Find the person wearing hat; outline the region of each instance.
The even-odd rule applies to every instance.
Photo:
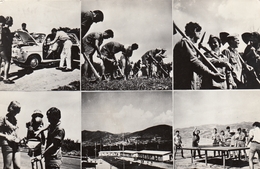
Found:
[[[157,49],[153,49],[148,51],[141,57],[142,61],[142,64],[145,66],[146,70],[147,78],[151,78],[153,73],[153,68],[152,70],[154,59],[156,60],[157,57],[161,57],[165,52],[167,50],[160,48],[155,48]]]
[[[240,55],[238,51],[237,50],[239,43],[238,34],[229,34],[227,37],[227,41],[229,45],[228,48],[223,50],[222,53],[223,54],[228,58],[230,65],[231,63],[232,70],[232,74],[234,81],[236,85],[237,86],[233,86],[233,88],[239,88],[237,89],[244,88],[244,78],[242,70],[243,70],[243,66],[241,61],[240,59]]]
[[[82,38],[83,50],[84,53],[86,57],[88,57],[90,62],[93,64],[93,56],[96,51],[97,53],[97,57],[100,58],[101,54],[100,47],[103,42],[104,38],[105,39],[113,38],[114,37],[114,33],[110,28],[102,33],[100,32],[96,32],[90,33],[86,35]],[[85,76],[86,76],[89,71],[88,70],[88,66],[89,64],[87,60],[86,59],[84,63],[82,66],[82,75]],[[88,76],[91,77],[92,73],[89,73]],[[104,62],[99,63],[102,65],[103,63]]]
[[[132,55],[133,51],[138,49],[138,44],[134,43],[131,45],[124,45],[129,47],[127,47],[125,52],[122,52],[122,56],[121,56],[120,60],[122,64],[122,73],[124,76],[124,80],[127,80],[130,72],[131,71],[127,69],[130,67],[130,60],[129,60]]]
[[[15,101],[11,101],[7,109],[8,113],[5,116],[0,118],[0,142],[3,159],[3,168],[6,169],[10,169],[13,164],[13,169],[20,169],[20,149],[19,144],[18,144],[20,140],[18,137],[17,128],[18,130],[16,115],[20,113],[21,107],[19,102]],[[1,16],[0,19],[1,21]]]
[[[95,10],[93,11],[82,12],[81,15],[81,37],[84,37],[86,33],[87,33],[90,28],[90,27],[93,23],[102,22],[104,19],[104,15],[102,11],[98,10]]]
[[[220,73],[216,73],[209,69],[207,65],[206,65],[199,59],[197,49],[196,51],[195,45],[200,38],[202,28],[198,23],[190,22],[188,23],[187,23],[185,27],[185,31],[186,37],[183,37],[174,47],[173,53],[174,63],[174,89],[197,89],[200,87],[199,86],[196,82],[197,76],[200,75],[207,75],[212,79],[213,79],[217,82],[223,82],[225,79],[224,75]]]
[[[1,65],[3,59],[4,61],[4,75],[3,82],[6,84],[12,84],[15,82],[11,80],[8,77],[11,61],[12,46],[13,36],[9,28],[10,27],[13,25],[13,18],[11,16],[7,16],[5,19],[5,26],[2,30],[2,37],[3,49],[3,53],[1,54],[0,65]],[[0,68],[0,73],[1,71],[1,66]]]
[[[41,155],[42,151],[42,145],[46,144],[45,143],[45,136],[43,132],[40,133],[40,135],[36,135],[35,133],[43,128],[43,120],[42,122],[43,115],[40,110],[36,109],[38,110],[34,110],[34,113],[30,116],[32,117],[31,121],[26,123],[27,133],[27,135],[25,139],[28,141],[31,139],[36,139],[41,142],[40,143],[40,144],[35,147],[33,152],[31,149],[29,149],[28,154],[31,158],[32,156],[35,157]],[[35,165],[33,162],[32,165]]]
[[[61,126],[61,112],[58,108],[54,107],[53,107],[49,109],[46,114],[49,122],[50,123],[48,127],[47,128],[48,130],[46,147],[45,151],[43,154],[45,158],[45,169],[58,169],[60,168],[62,163],[62,159],[61,146],[65,136],[65,131]]]
[[[58,70],[61,70],[65,72],[67,72],[72,71],[71,62],[71,53],[72,43],[68,34],[65,32],[61,30],[58,31],[57,29],[53,28],[51,32],[55,37],[52,41],[47,43],[46,45],[52,45],[58,42],[63,44],[63,48],[61,53],[60,56],[60,60],[59,67],[55,68]],[[66,66],[65,68],[64,64],[66,60]],[[51,49],[54,50],[56,49]]]
[[[217,69],[221,74],[225,75],[226,79],[225,81],[221,82],[217,82],[209,76],[205,75],[202,76],[201,90],[202,89],[227,89],[231,88],[236,85],[231,74],[231,64],[230,64],[228,59],[227,56],[223,55],[220,50],[221,44],[220,38],[219,38],[216,36],[210,35],[208,42],[209,47],[210,45],[211,50],[204,53],[204,54],[208,59]]]

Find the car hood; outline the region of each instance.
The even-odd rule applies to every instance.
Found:
[[[33,39],[33,37],[26,32],[22,31],[17,31],[16,33],[20,39],[21,39],[24,44],[33,44],[37,45],[36,41]]]

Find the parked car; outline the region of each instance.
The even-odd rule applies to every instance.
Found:
[[[51,52],[50,54],[50,50],[51,46],[47,45],[46,46],[47,42],[49,35],[47,36],[43,33],[33,33],[29,34],[26,32],[22,31],[18,31],[15,33],[15,37],[13,43],[14,43],[12,47],[12,56],[13,62],[17,65],[21,67],[29,67],[33,68],[33,69],[38,67],[40,63],[43,63],[55,61],[59,61],[60,59],[60,54],[62,50],[62,44],[59,44],[59,46],[56,52]],[[79,41],[77,37],[74,33],[68,33],[69,37],[73,44],[72,47],[72,61],[74,61],[79,62],[80,58],[80,50],[79,45],[80,45]]]

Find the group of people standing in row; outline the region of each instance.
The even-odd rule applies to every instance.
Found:
[[[218,133],[217,128],[214,128],[212,133],[211,138],[213,141],[212,145],[215,146],[236,147],[245,147],[250,146],[249,152],[249,156],[247,156],[246,150],[243,150],[245,160],[249,160],[249,165],[250,169],[254,169],[253,162],[253,161],[256,151],[258,155],[258,159],[260,159],[260,123],[255,121],[252,125],[253,128],[248,132],[248,130],[246,129],[237,128],[237,132],[231,130],[229,125],[227,126],[225,131],[221,129],[220,133]],[[181,156],[184,158],[182,146],[182,138],[180,135],[179,129],[175,131],[174,140],[174,158],[176,157],[177,149],[181,150]],[[200,130],[199,130],[195,127],[192,134],[192,147],[198,147],[197,151],[198,153],[199,158],[202,158],[199,147],[200,137]],[[238,152],[236,151],[232,151],[234,152],[223,154],[225,155],[229,158],[233,158],[241,157],[240,151]],[[193,156],[192,158],[196,159],[196,150],[193,151]],[[216,156],[216,151],[214,151],[214,156]],[[220,155],[220,151],[219,150],[218,155]]]
[[[40,110],[35,110],[31,117],[32,117],[31,121],[26,123],[27,133],[26,137],[22,139],[19,138],[18,133],[19,126],[16,118],[16,115],[20,113],[21,107],[20,103],[16,101],[12,101],[9,105],[7,109],[7,114],[3,117],[0,118],[0,142],[4,165],[3,168],[6,169],[10,169],[12,164],[14,169],[19,169],[21,168],[20,146],[27,143],[32,139],[39,142],[39,145],[36,146],[33,153],[30,149],[28,154],[32,159],[36,158],[41,161],[41,157],[45,157],[45,169],[59,169],[61,165],[62,161],[61,160],[62,156],[61,151],[61,146],[65,136],[65,130],[61,126],[61,112],[58,108],[54,107],[51,108],[45,113],[50,124],[44,127],[43,120],[43,115]],[[47,139],[45,138],[44,131],[48,129]],[[42,147],[46,143],[46,147],[44,152],[42,152]],[[37,166],[31,166],[34,168]]]
[[[182,32],[183,38],[174,46],[174,89],[231,89],[260,88],[260,36],[259,32],[253,32],[251,33],[247,32],[242,34],[242,39],[247,45],[243,54],[238,52],[239,42],[239,34],[230,34],[222,31],[219,36],[210,35],[208,41],[209,49],[202,45],[203,36],[197,47],[195,45],[198,41],[200,39],[202,27],[197,23],[190,22],[185,25],[185,36]],[[221,51],[221,46],[228,43],[228,47]],[[199,50],[200,48],[204,49],[204,54]]]
[[[88,33],[90,26],[94,23],[101,22],[104,20],[104,16],[103,12],[99,10],[94,11],[82,12],[81,17],[81,27],[82,45],[82,49],[83,57],[85,58],[85,62],[82,66],[82,72],[83,76],[91,77],[93,71],[98,81],[99,80],[106,80],[105,73],[106,72],[110,74],[110,78],[114,79],[113,73],[118,69],[120,73],[125,80],[129,78],[129,72],[128,67],[130,64],[130,59],[129,59],[132,55],[134,50],[138,50],[139,46],[136,42],[129,45],[124,45],[118,42],[112,41],[107,43],[103,45],[100,50],[100,47],[105,39],[114,38],[114,33],[112,29],[108,29],[103,32],[96,32]],[[147,70],[147,77],[151,76],[152,66],[153,61],[157,57],[162,57],[166,50],[160,48],[156,48],[145,53],[142,57],[142,61],[145,66]],[[122,55],[120,59],[122,63],[122,68],[119,67],[118,59],[116,59],[115,54],[120,53],[118,52],[122,52]],[[97,72],[94,67],[94,63],[101,67],[101,77]],[[97,58],[92,56],[97,52]],[[89,72],[89,67],[91,68]]]

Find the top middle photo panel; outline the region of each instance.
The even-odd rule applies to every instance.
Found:
[[[104,0],[82,0],[81,9],[81,51],[82,55],[81,62],[81,90],[172,90],[172,63],[173,59],[172,54],[172,2],[168,0],[130,0],[112,0],[108,1]]]

